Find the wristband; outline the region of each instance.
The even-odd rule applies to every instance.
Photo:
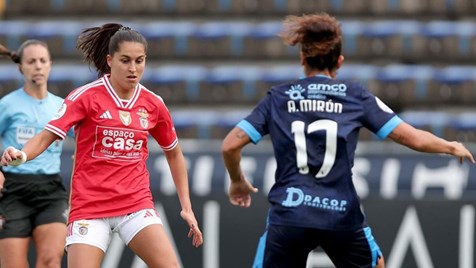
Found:
[[[8,165],[13,166],[18,166],[26,162],[27,160],[27,156],[25,152],[12,147],[15,151],[14,150],[15,154],[19,152],[21,153],[22,157],[23,158],[17,158],[14,160],[8,162]]]

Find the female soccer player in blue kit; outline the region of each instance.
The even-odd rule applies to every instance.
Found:
[[[309,253],[318,246],[322,247],[337,268],[385,267],[383,257],[360,208],[360,203],[352,181],[352,168],[360,128],[366,127],[383,139],[388,137],[394,141],[417,151],[432,153],[444,153],[456,156],[463,162],[465,158],[474,163],[473,155],[459,142],[449,142],[425,131],[419,130],[404,122],[386,105],[359,84],[337,80],[336,75],[345,58],[341,55],[342,37],[339,22],[333,17],[323,13],[319,14],[287,17],[280,35],[287,45],[300,45],[300,60],[304,70],[304,78],[273,87],[248,116],[237,125],[225,138],[222,145],[222,155],[231,180],[229,195],[231,203],[243,207],[249,207],[251,202],[250,194],[257,191],[244,176],[240,166],[241,152],[244,146],[250,143],[258,143],[265,134],[270,135],[277,162],[275,182],[268,195],[268,199],[271,204],[266,231],[259,243],[253,267],[258,268],[262,267],[305,268]]]

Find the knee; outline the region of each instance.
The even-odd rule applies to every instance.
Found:
[[[57,252],[50,250],[38,254],[37,259],[37,267],[54,268],[60,268],[61,266],[62,259],[63,255],[63,252]]]

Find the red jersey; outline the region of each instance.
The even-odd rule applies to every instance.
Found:
[[[71,182],[71,209],[69,217],[69,223],[76,220],[118,216],[148,208],[154,208],[150,187],[149,174],[145,164],[148,154],[147,144],[149,133],[156,140],[163,150],[171,150],[176,146],[178,141],[170,114],[162,99],[142,85],[138,84],[131,99],[127,101],[120,99],[113,89],[107,75],[95,81],[76,89],[69,94],[60,110],[45,128],[63,138],[71,127],[75,125],[76,149]]]

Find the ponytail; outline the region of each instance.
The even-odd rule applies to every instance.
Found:
[[[77,48],[83,53],[86,62],[90,65],[94,65],[99,77],[110,73],[110,67],[107,63],[107,54],[112,55],[119,50],[119,44],[125,41],[138,42],[144,45],[145,50],[147,50],[147,43],[144,37],[138,32],[130,28],[117,23],[108,23],[98,27],[92,27],[83,30],[78,37],[77,42]]]

